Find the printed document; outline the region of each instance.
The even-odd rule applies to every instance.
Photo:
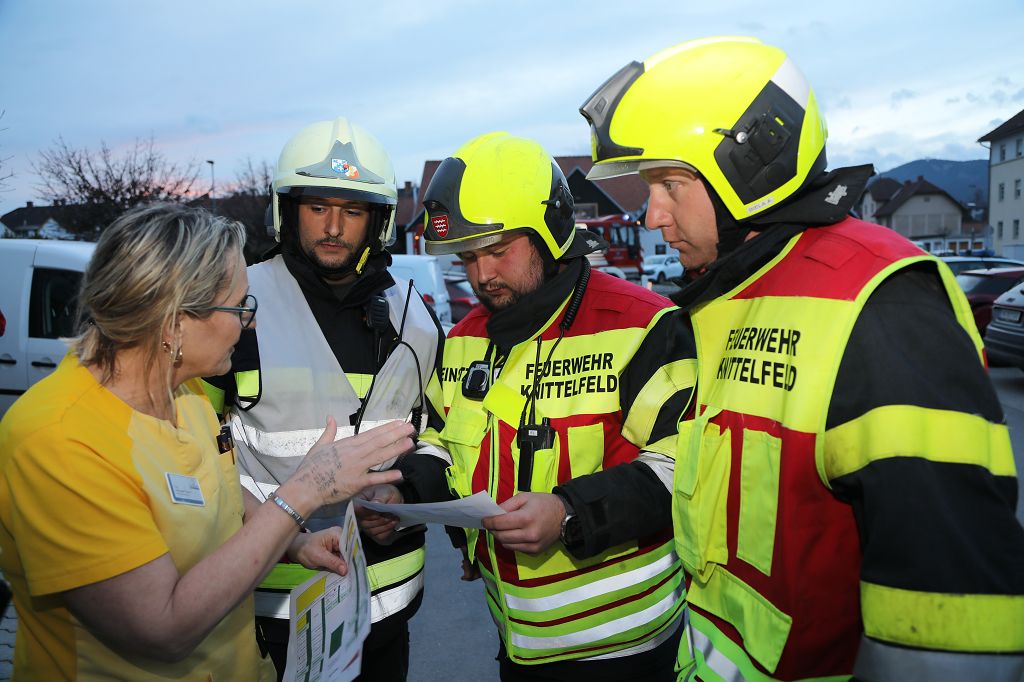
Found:
[[[480,492],[468,497],[449,502],[410,504],[382,504],[355,498],[355,503],[376,511],[398,516],[400,528],[425,523],[435,523],[459,527],[482,529],[482,518],[507,513],[485,492]]]
[[[349,568],[345,577],[330,572],[320,572],[291,592],[289,611],[291,631],[289,639],[287,665],[284,680],[292,682],[315,682],[319,680],[334,682],[346,682],[358,676],[361,669],[362,645],[370,630],[370,590],[366,564],[352,505],[348,505],[344,522],[341,554]]]

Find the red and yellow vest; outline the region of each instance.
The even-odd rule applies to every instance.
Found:
[[[436,440],[453,458],[447,475],[452,490],[463,497],[485,490],[500,503],[516,495],[519,458],[516,435],[528,393],[534,385],[539,337],[542,378],[539,382],[536,419],[548,418],[557,435],[552,448],[535,453],[531,483],[532,492],[550,492],[557,484],[637,459],[639,447],[625,437],[618,388],[619,375],[661,315],[668,312],[664,299],[602,273],[593,272],[576,319],[547,362],[557,338],[565,302],[539,333],[513,348],[482,401],[463,396],[460,385],[467,367],[487,355],[487,314],[474,312],[453,329],[445,343],[442,379],[447,424]],[[673,549],[670,531],[621,545],[586,560],[577,560],[558,542],[537,557],[512,551],[495,542],[490,533],[466,529],[470,558],[476,560],[484,578],[488,605],[511,660],[526,665],[641,650],[668,634],[683,608],[682,570]],[[640,399],[629,414],[645,409]]]
[[[791,680],[849,678],[864,628],[861,618],[860,545],[852,507],[835,499],[829,490],[831,445],[823,437],[833,388],[853,326],[871,293],[889,275],[914,263],[935,260],[888,229],[849,218],[833,226],[810,229],[793,238],[776,258],[727,294],[691,310],[699,359],[696,417],[681,424],[674,483],[673,514],[676,549],[687,571],[694,659],[700,679]],[[965,299],[947,268],[938,268],[955,313],[981,353],[982,346]],[[689,657],[684,644],[680,652],[681,665]]]

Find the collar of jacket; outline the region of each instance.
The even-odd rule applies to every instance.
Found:
[[[326,303],[332,306],[352,307],[366,304],[369,297],[392,285],[394,281],[386,269],[391,261],[390,254],[383,252],[370,256],[362,274],[358,275],[343,296],[339,299],[336,289],[325,283],[305,257],[300,257],[290,249],[284,248],[282,254],[286,267],[296,280],[311,305],[315,302]]]
[[[500,356],[507,354],[515,345],[528,339],[540,331],[559,307],[563,304],[578,281],[583,265],[583,257],[570,259],[561,271],[535,291],[522,297],[519,302],[514,305],[491,314],[487,322],[488,337],[496,346]]]
[[[874,173],[871,164],[837,169],[817,176],[796,198],[745,223],[760,234],[720,257],[692,280],[671,296],[673,302],[684,309],[719,297],[733,288],[776,256],[793,236],[809,228],[832,225],[846,218],[866,187],[867,181]]]

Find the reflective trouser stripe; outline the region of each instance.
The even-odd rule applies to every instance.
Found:
[[[408,553],[368,566],[367,570],[371,589],[376,590],[384,586],[391,585],[407,579],[423,570],[425,558],[425,548],[421,547]]]
[[[422,572],[409,581],[393,588],[383,590],[371,596],[371,616],[372,622],[377,622],[400,611],[408,606],[422,589],[424,582],[424,577]]]

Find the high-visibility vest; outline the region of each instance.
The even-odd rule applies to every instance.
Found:
[[[560,483],[637,459],[639,448],[625,437],[618,387],[619,376],[657,320],[667,311],[664,300],[600,272],[593,272],[579,311],[566,336],[558,341],[558,328],[565,302],[539,333],[513,347],[482,401],[464,396],[459,387],[466,368],[488,355],[487,315],[471,315],[452,331],[446,339],[442,380],[447,418],[437,443],[450,452],[453,464],[447,471],[450,487],[462,497],[485,490],[499,503],[517,494],[520,453],[515,438],[530,392],[537,391],[536,420],[548,418],[555,433],[553,447],[534,453],[530,491],[549,492]],[[510,551],[488,533],[466,528],[470,556],[477,561],[485,583],[488,606],[512,661],[530,664],[592,657],[615,652],[628,655],[652,648],[671,634],[683,607],[682,573],[667,526],[664,532],[614,547],[589,559],[577,560],[558,542],[537,556]],[[628,419],[653,422],[658,407],[638,399]]]
[[[892,273],[913,264],[935,262],[955,314],[981,354],[982,345],[966,301],[948,269],[888,229],[850,218],[832,226],[809,229],[793,238],[776,258],[728,293],[691,311],[699,358],[696,417],[681,424],[674,481],[673,512],[676,549],[687,571],[693,653],[700,679],[748,680],[849,679],[865,625],[861,617],[860,545],[852,507],[833,498],[825,472],[834,447],[823,439],[831,397],[851,331],[869,296]],[[690,656],[684,644],[680,650],[681,665]]]
[[[322,432],[329,414],[338,421],[338,439],[354,434],[348,418],[358,410],[366,387],[346,376],[281,256],[247,268],[250,290],[259,302],[258,346],[260,370],[236,374],[240,406],[229,410],[228,420],[238,451],[238,467],[243,484],[259,499],[263,499],[294,472]],[[438,343],[437,328],[420,297],[413,293],[406,307],[408,282],[395,278],[395,284],[383,293],[389,304],[391,323],[409,346],[398,346],[377,374],[363,420],[363,430],[392,419],[405,419],[420,402],[433,372]],[[378,621],[407,607],[422,590],[424,553],[422,543],[417,549],[369,566],[372,620]],[[256,593],[257,615],[288,618],[287,590],[300,584],[314,573],[299,566],[278,563]],[[315,531],[342,523],[347,504],[324,506],[311,515],[306,526]]]

